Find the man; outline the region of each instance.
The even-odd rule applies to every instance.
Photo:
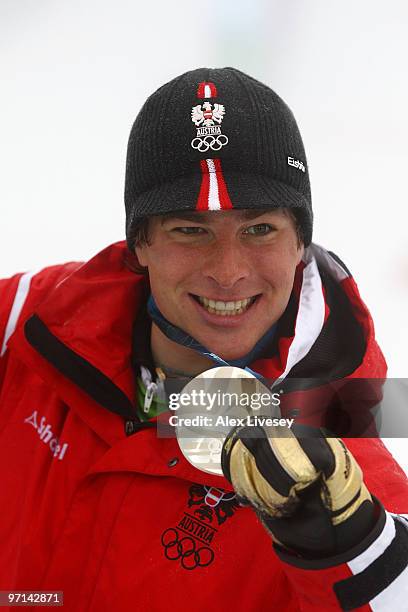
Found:
[[[271,89],[235,69],[200,69],[185,74],[163,86],[149,98],[137,117],[129,139],[126,180],[127,244],[111,245],[86,264],[66,264],[1,282],[2,379],[0,425],[2,453],[0,590],[63,591],[66,610],[241,610],[405,610],[407,590],[408,534],[405,519],[392,513],[408,512],[408,488],[405,476],[378,439],[323,438],[324,429],[345,435],[354,429],[353,412],[362,410],[359,432],[371,432],[366,399],[347,396],[349,379],[384,379],[387,367],[375,341],[372,321],[349,272],[337,257],[312,243],[312,214],[307,163],[301,138],[291,111]],[[297,416],[297,429],[275,438],[267,428],[237,428],[230,433],[223,447],[222,466],[226,478],[198,471],[185,460],[174,437],[161,438],[156,435],[156,420],[169,414],[158,392],[164,378],[194,376],[219,364],[247,368],[263,379],[279,380],[288,394],[282,413]],[[307,437],[311,425],[317,437]]]

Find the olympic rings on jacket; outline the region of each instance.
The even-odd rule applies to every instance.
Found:
[[[199,567],[206,567],[214,560],[214,553],[210,548],[203,546],[197,549],[195,540],[187,535],[179,540],[179,534],[177,530],[173,528],[168,528],[163,533],[161,539],[162,545],[164,546],[166,559],[173,560],[181,559],[181,564],[184,569],[191,570]]]
[[[212,135],[207,135],[202,138],[198,137],[194,138],[191,142],[191,146],[195,149],[201,152],[207,152],[210,148],[214,151],[218,151],[224,146],[228,143],[228,138],[225,134],[221,134],[216,137]]]

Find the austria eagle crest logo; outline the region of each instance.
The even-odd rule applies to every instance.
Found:
[[[196,128],[196,136],[191,142],[192,148],[203,153],[209,150],[218,151],[224,146],[228,144],[228,137],[222,133],[221,126],[226,110],[224,105],[219,103],[212,103],[207,100],[202,104],[198,104],[192,107],[191,114],[191,119]],[[198,97],[212,98],[217,96],[217,92],[213,83],[200,83],[198,90]]]

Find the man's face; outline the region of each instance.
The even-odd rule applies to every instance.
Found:
[[[285,310],[292,290],[296,267],[301,259],[304,250],[299,244],[293,219],[281,209],[273,211],[230,211],[177,213],[172,216],[151,217],[149,227],[150,245],[135,247],[140,264],[148,268],[152,293],[161,312],[170,322],[182,329],[208,349],[226,360],[238,359],[248,353]]]

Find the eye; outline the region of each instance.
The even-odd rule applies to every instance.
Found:
[[[275,230],[275,229],[272,225],[265,223],[260,224],[254,225],[249,227],[244,230],[244,233],[250,234],[254,236],[261,236],[266,235]]]
[[[185,226],[183,227],[179,227],[173,228],[172,232],[173,231],[175,231],[185,235],[195,235],[205,233],[205,232],[204,228],[199,227],[195,226]]]

